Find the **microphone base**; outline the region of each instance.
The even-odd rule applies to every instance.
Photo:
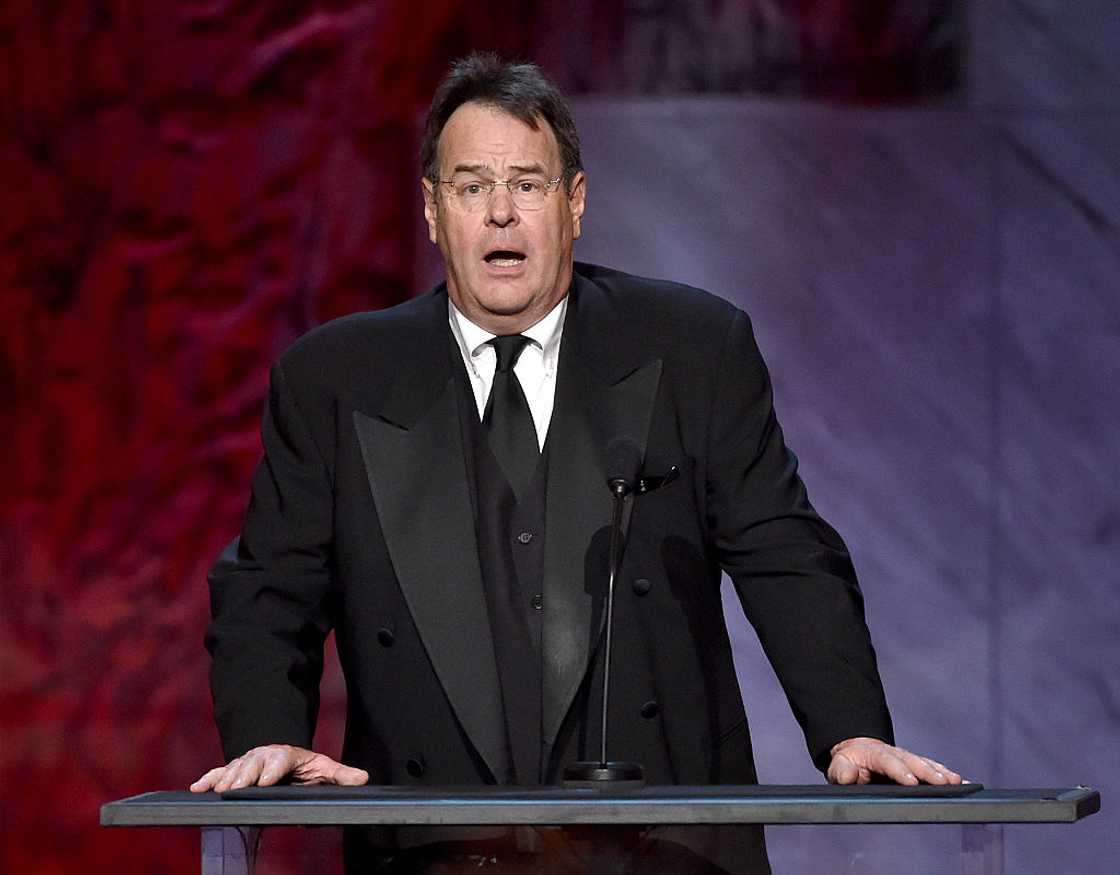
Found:
[[[637,789],[645,786],[644,773],[642,766],[636,763],[616,761],[601,762],[600,761],[574,763],[564,768],[562,787],[569,789]]]

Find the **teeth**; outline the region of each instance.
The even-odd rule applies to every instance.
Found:
[[[494,258],[489,261],[490,264],[501,267],[511,267],[520,264],[523,259],[519,258]]]

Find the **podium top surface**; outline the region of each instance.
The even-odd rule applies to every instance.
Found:
[[[151,792],[105,804],[100,811],[102,826],[414,825],[418,826],[485,825],[762,824],[927,823],[1044,823],[1073,822],[1100,810],[1100,793],[1087,787],[1047,789],[985,789],[878,786],[652,786],[626,792],[558,788],[361,786],[357,787],[297,786],[246,789],[222,795],[181,791]]]

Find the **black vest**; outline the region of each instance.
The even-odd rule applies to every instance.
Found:
[[[503,784],[536,785],[542,783],[542,632],[544,607],[542,602],[548,442],[526,493],[519,502],[491,448],[479,417],[473,391],[456,346],[460,423],[473,502],[480,564],[503,701],[510,771],[497,777]]]

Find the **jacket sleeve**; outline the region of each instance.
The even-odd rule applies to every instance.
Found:
[[[804,731],[810,754],[818,769],[827,770],[831,746],[847,737],[871,736],[893,743],[892,727],[864,615],[863,602],[849,554],[841,538],[812,508],[797,470],[797,459],[786,447],[773,409],[771,383],[746,315],[738,310],[729,327],[719,359],[708,434],[707,496],[708,528],[722,566],[732,579],[748,619],[753,626]]]
[[[212,657],[211,684],[215,715],[226,756],[231,758],[261,744],[282,743],[311,747],[317,717],[324,641],[330,627],[326,602],[330,579],[329,563],[333,505],[330,473],[278,362],[272,369],[269,394],[262,424],[263,457],[256,470],[241,536],[224,551],[209,573],[212,620],[204,641]]]

